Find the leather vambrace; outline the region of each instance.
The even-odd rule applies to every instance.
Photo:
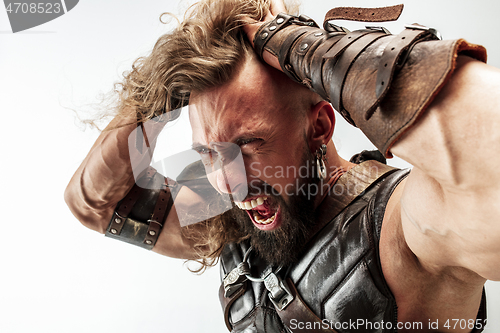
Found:
[[[154,246],[160,234],[166,218],[173,205],[173,201],[175,194],[171,190],[176,186],[176,182],[159,174],[154,168],[149,167],[125,197],[119,202],[106,231],[106,236],[151,250]]]
[[[328,12],[322,29],[311,19],[302,15],[298,17],[281,13],[272,21],[264,24],[254,36],[255,51],[261,56],[265,50],[277,57],[283,72],[295,81],[307,86],[326,100],[351,124],[359,128],[386,157],[391,157],[390,148],[422,115],[438,93],[450,78],[455,68],[458,55],[465,55],[486,63],[486,50],[481,46],[470,44],[463,39],[442,41],[438,32],[433,29],[416,24],[410,25],[399,35],[392,35],[386,28],[369,26],[365,29],[353,31],[334,25],[330,21],[336,19],[376,22],[397,20],[404,5],[383,8],[335,8]]]

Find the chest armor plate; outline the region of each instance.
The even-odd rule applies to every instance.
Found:
[[[330,221],[309,241],[296,264],[280,271],[281,279],[290,278],[307,306],[321,319],[324,325],[339,332],[359,332],[361,320],[367,325],[379,326],[383,322],[385,326],[364,330],[372,332],[396,332],[386,326],[396,327],[397,313],[396,302],[386,283],[382,273],[378,250],[381,227],[386,204],[394,189],[409,172],[402,170],[394,170],[373,181],[370,185],[337,215],[335,207],[341,205],[342,195],[329,195],[318,209],[321,213],[318,218]],[[246,281],[246,291],[227,308],[228,320],[233,332],[268,332],[289,332],[294,330],[294,323],[288,328],[282,322],[268,296],[268,291],[261,282]],[[227,245],[221,257],[221,273],[223,277],[240,263],[249,245],[244,243]],[[273,269],[260,259],[252,257],[249,263],[252,275],[257,276]],[[297,318],[295,327],[307,328],[308,323]],[[364,180],[356,171],[350,174],[354,182]],[[224,308],[224,297],[221,292],[221,299]]]

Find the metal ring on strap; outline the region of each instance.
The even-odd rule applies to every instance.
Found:
[[[277,269],[274,271],[269,272],[264,278],[259,277],[259,278],[254,277],[249,274],[247,274],[245,275],[247,279],[253,282],[264,282],[266,277],[272,273],[277,274],[282,270],[283,266],[282,264],[280,265],[279,265]],[[248,263],[248,261],[253,250],[253,248],[251,245],[248,250],[245,253],[243,260],[244,263]]]

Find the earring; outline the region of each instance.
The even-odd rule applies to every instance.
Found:
[[[315,153],[316,157],[316,160],[317,174],[320,179],[325,179],[327,175],[325,161],[327,161],[326,157],[327,147],[325,144],[322,144],[320,148],[317,149]]]

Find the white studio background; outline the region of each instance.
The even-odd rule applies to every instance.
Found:
[[[190,273],[182,261],[168,258],[106,238],[81,226],[68,210],[63,200],[65,186],[99,134],[95,129],[83,131],[72,110],[82,113],[99,104],[99,95],[110,91],[122,72],[129,69],[134,59],[147,54],[158,37],[173,27],[160,24],[158,16],[167,10],[178,14],[187,6],[176,1],[113,1],[82,0],[75,8],[62,17],[24,32],[12,35],[5,10],[0,9],[0,108],[4,124],[0,136],[2,150],[0,199],[2,210],[2,240],[0,244],[0,332],[13,333],[21,332],[52,333],[226,332],[217,295],[219,284],[217,267],[200,276]],[[397,34],[404,24],[416,22],[435,27],[447,38],[462,37],[488,47],[491,64],[500,68],[500,45],[496,32],[500,3],[489,0],[463,1],[408,0],[403,14],[399,22],[384,25]],[[335,140],[342,156],[347,157],[372,145],[339,117]],[[396,4],[390,0],[311,1],[302,5],[302,12],[321,22],[326,10],[334,6],[379,6]],[[487,283],[490,323],[489,332],[500,332],[500,283]],[[361,28],[363,24],[349,23],[351,29]],[[396,160],[390,163],[400,166],[406,165]]]

